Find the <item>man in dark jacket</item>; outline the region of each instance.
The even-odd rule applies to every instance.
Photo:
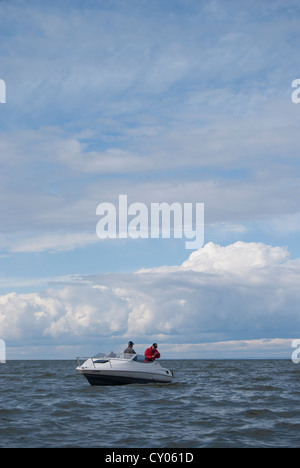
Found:
[[[133,348],[134,343],[131,341],[129,341],[128,346],[128,348],[124,350],[124,354],[136,354],[135,350]]]
[[[155,360],[156,359],[160,358],[160,354],[158,350],[157,349],[158,346],[157,343],[153,343],[153,345],[145,350],[145,354],[144,352],[145,358],[145,362],[150,362]]]

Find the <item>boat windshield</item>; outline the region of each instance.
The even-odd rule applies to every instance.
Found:
[[[93,359],[97,358],[112,359],[116,358],[117,359],[127,359],[138,362],[144,362],[145,357],[143,355],[130,353],[123,353],[125,352],[117,353],[116,353],[112,351],[109,353],[99,353],[94,356],[93,355]]]

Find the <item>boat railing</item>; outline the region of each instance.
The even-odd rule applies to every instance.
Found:
[[[144,355],[138,354],[127,353],[121,352],[123,353],[117,353],[112,352],[108,353],[99,353],[92,357],[91,356],[87,357],[77,357],[78,366],[82,366],[81,361],[85,361],[90,360],[95,368],[95,364],[109,362],[111,366],[111,361],[118,360],[124,360],[133,361],[141,363],[147,362]]]
[[[119,359],[130,360],[136,360],[137,356],[141,357],[141,355],[136,355],[138,354],[119,352],[121,353],[114,353],[113,351],[111,352],[106,354],[104,353],[99,353],[94,356],[90,359],[95,359],[100,360],[98,359],[108,360],[112,360],[116,359],[121,360]]]

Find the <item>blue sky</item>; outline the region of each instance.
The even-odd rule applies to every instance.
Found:
[[[132,338],[140,351],[150,342],[159,340],[166,355],[171,356],[175,348],[189,356],[218,357],[220,346],[228,356],[291,356],[290,342],[298,326],[297,310],[298,292],[295,283],[298,273],[300,217],[299,202],[299,139],[300,105],[292,103],[292,81],[300,77],[298,48],[300,25],[300,7],[298,1],[211,1],[181,0],[55,1],[0,1],[0,78],[6,82],[6,104],[0,104],[0,220],[0,338],[6,340],[9,357],[72,357],[78,353],[96,352],[105,346],[121,347]],[[205,203],[205,245],[195,264],[191,251],[185,250],[185,239],[121,239],[100,241],[96,235],[96,208],[100,202],[117,203],[119,194],[127,194],[129,202]],[[248,252],[260,260],[241,265]],[[177,299],[172,316],[168,291]],[[181,313],[188,317],[189,327],[183,327],[179,318]],[[216,255],[225,260],[221,270],[216,269]],[[279,297],[277,305],[271,305],[270,297]],[[164,296],[158,284],[165,284]]]

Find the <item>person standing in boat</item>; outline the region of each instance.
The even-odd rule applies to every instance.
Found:
[[[134,343],[131,341],[128,342],[128,347],[124,350],[124,354],[136,354],[135,350],[133,349]]]
[[[144,352],[145,358],[145,362],[150,362],[160,358],[160,354],[158,350],[157,349],[158,346],[157,343],[153,343],[153,345],[145,350],[145,354]]]

